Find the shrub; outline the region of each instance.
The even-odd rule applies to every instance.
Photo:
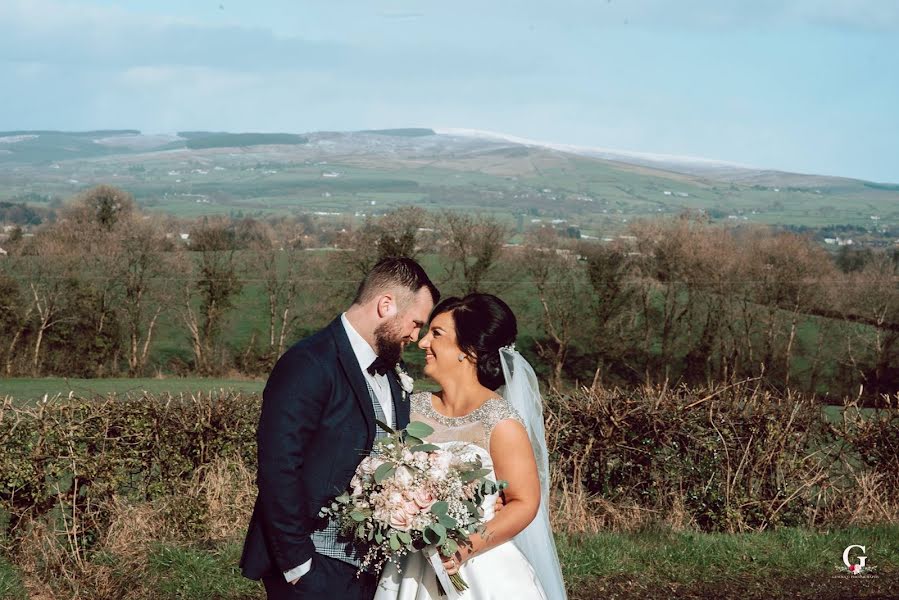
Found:
[[[748,531],[780,526],[816,526],[856,515],[856,519],[895,518],[898,485],[899,415],[894,409],[873,415],[859,411],[844,410],[841,428],[830,425],[820,404],[792,392],[776,394],[749,381],[713,389],[695,388],[585,389],[569,396],[551,395],[547,400],[549,442],[553,452],[557,487],[562,491],[557,521],[575,529],[592,528],[637,529],[655,524],[712,531]],[[846,511],[847,504],[857,505],[862,498],[878,511]]]

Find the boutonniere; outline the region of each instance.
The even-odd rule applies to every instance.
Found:
[[[411,394],[413,390],[414,380],[405,370],[402,365],[398,363],[395,367],[395,371],[399,379],[402,388],[407,394]]]

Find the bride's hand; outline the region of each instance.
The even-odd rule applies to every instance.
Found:
[[[463,550],[461,549],[450,557],[448,557],[441,555],[442,562],[447,574],[452,575],[457,573],[465,559],[462,554]]]
[[[497,496],[494,508],[494,516],[498,514],[505,506],[505,494],[501,491]]]

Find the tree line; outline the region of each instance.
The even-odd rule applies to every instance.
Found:
[[[158,372],[215,376],[235,371],[263,376],[291,342],[328,322],[349,300],[357,280],[382,256],[405,255],[421,260],[446,295],[486,290],[507,299],[520,318],[520,344],[551,387],[730,382],[750,378],[827,397],[858,395],[870,398],[899,389],[899,255],[896,251],[828,252],[808,236],[756,226],[725,227],[708,223],[700,214],[632,223],[627,231],[601,242],[572,239],[567,231],[545,226],[518,234],[496,217],[407,207],[359,223],[311,217],[258,219],[210,218],[188,220],[142,212],[126,191],[99,185],[58,208],[58,218],[6,243],[10,255],[0,260],[0,367],[3,376],[145,376]]]

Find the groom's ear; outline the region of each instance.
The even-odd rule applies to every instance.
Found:
[[[386,293],[379,298],[377,304],[378,316],[381,318],[386,318],[396,316],[398,309],[394,296],[392,294]]]

